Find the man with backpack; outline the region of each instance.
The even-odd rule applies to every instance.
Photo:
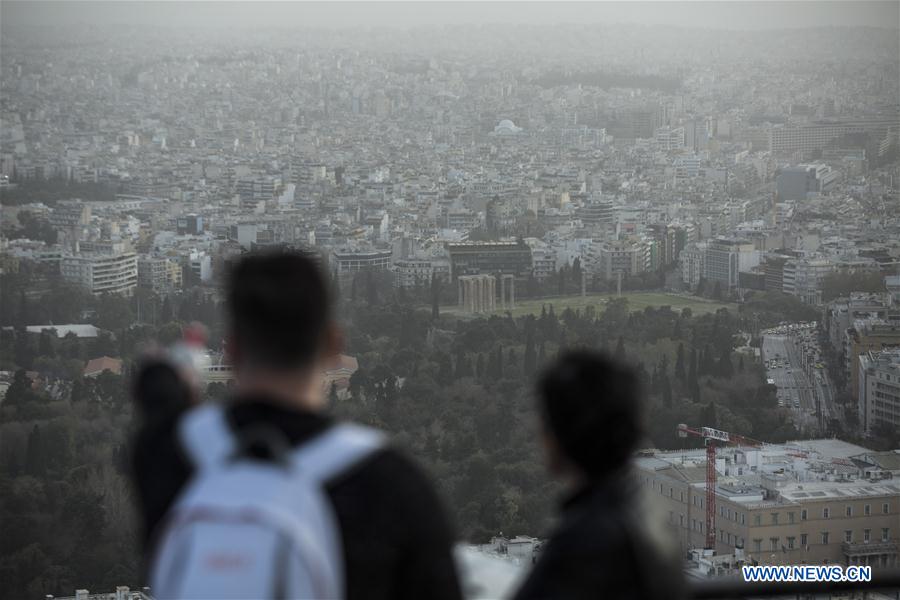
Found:
[[[163,361],[147,364],[136,379],[135,393],[144,417],[134,446],[133,463],[150,560],[151,590],[156,598],[405,598],[456,599],[461,595],[453,558],[451,529],[430,483],[413,463],[386,443],[379,431],[337,422],[323,413],[326,405],[322,374],[340,350],[340,336],[333,319],[327,283],[311,258],[301,253],[282,251],[245,256],[234,268],[228,286],[229,334],[227,348],[237,374],[234,398],[226,404],[198,405],[177,369]]]
[[[661,522],[654,528],[651,508],[642,502],[636,479],[629,471],[630,459],[641,437],[640,416],[640,383],[634,370],[603,355],[581,350],[566,353],[541,376],[537,389],[543,436],[550,469],[563,480],[568,488],[558,525],[543,546],[536,564],[516,594],[516,600],[559,599],[677,600],[685,595],[676,549]]]

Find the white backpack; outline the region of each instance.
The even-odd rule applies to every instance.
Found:
[[[205,405],[190,411],[179,423],[179,439],[196,468],[194,476],[170,510],[150,570],[151,589],[155,598],[192,600],[202,598],[228,600],[307,598],[327,599],[344,597],[344,570],[340,532],[323,484],[383,446],[383,436],[377,431],[356,425],[338,424],[296,449],[285,447],[282,462],[257,460],[239,454],[239,445],[226,420],[223,406]],[[271,444],[271,431],[258,432]]]

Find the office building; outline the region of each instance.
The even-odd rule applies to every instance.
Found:
[[[532,271],[532,251],[522,240],[518,241],[486,242],[468,242],[448,243],[447,248],[450,258],[452,279],[455,279],[461,275],[496,274],[509,274],[521,279],[527,278]]]
[[[759,254],[752,242],[737,238],[717,238],[709,241],[706,252],[705,275],[707,280],[712,284],[718,283],[722,286],[723,290],[732,289],[738,286],[738,273],[742,270],[748,270],[759,264]]]
[[[345,247],[333,250],[330,262],[332,272],[341,277],[351,277],[361,271],[386,271],[391,267],[392,249],[359,248]]]
[[[395,284],[396,288],[411,288],[422,287],[430,285],[432,276],[434,272],[431,259],[423,258],[410,258],[406,259],[399,259],[394,262]]]
[[[900,349],[894,348],[886,350],[866,352],[860,355],[858,361],[858,410],[861,431],[867,435],[886,427],[900,431]]]
[[[180,289],[182,285],[183,274],[181,265],[177,261],[163,257],[143,256],[138,259],[137,267],[138,271],[138,287],[160,294],[165,294]]]
[[[859,357],[866,352],[879,351],[892,348],[900,347],[900,320],[897,313],[888,313],[887,318],[879,318],[875,317],[855,320],[844,332],[842,352],[844,359],[844,367],[850,393],[856,395],[858,404],[859,376]]]
[[[835,270],[835,264],[830,260],[823,258],[792,258],[785,261],[782,271],[782,291],[800,298],[803,302],[816,305],[821,304],[823,285],[825,278]]]
[[[776,187],[779,200],[805,200],[808,194],[813,193],[827,192],[833,187],[838,178],[838,172],[833,170],[827,165],[821,164],[805,164],[792,167],[785,167],[780,169],[776,177]]]
[[[872,135],[880,140],[890,136],[892,131],[896,131],[900,123],[897,117],[875,117],[871,118],[832,120],[798,125],[779,125],[771,127],[768,131],[768,149],[773,153],[809,152],[823,148],[833,141],[846,135],[863,133]]]

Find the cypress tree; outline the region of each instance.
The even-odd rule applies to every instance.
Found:
[[[38,425],[34,425],[28,437],[26,451],[26,471],[29,475],[36,476],[42,475],[44,471],[43,449],[42,449],[40,429]]]
[[[667,375],[663,375],[661,379],[661,383],[662,391],[661,393],[663,406],[667,408],[672,408],[672,391],[671,384]]]
[[[717,367],[718,375],[723,378],[731,378],[734,374],[734,370],[730,355],[730,350],[724,350],[721,356]]]
[[[436,320],[440,317],[439,302],[440,282],[434,273],[432,273],[431,282],[431,314],[432,320]]]
[[[524,361],[523,366],[525,374],[528,375],[534,373],[537,365],[537,359],[534,346],[533,336],[529,330],[526,340],[524,355]]]
[[[685,378],[684,351],[683,343],[679,343],[677,351],[674,373],[676,379],[683,382]]]

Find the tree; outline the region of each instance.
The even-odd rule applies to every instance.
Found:
[[[164,324],[173,321],[174,315],[169,297],[168,296],[163,299],[160,311],[160,322]]]
[[[739,358],[738,369],[739,372],[743,372],[745,367],[743,354],[739,354]]]
[[[672,408],[672,391],[671,384],[667,375],[662,374],[660,383],[661,391],[662,402],[664,407],[668,408]]]
[[[711,344],[707,343],[702,352],[700,357],[699,372],[700,375],[713,375],[716,371],[716,363]]]
[[[537,366],[537,358],[534,345],[533,335],[529,332],[526,339],[523,363],[524,373],[528,376],[534,373]]]
[[[683,382],[685,379],[684,350],[684,346],[683,343],[679,343],[677,351],[676,360],[674,370],[674,374],[677,380]]]
[[[70,331],[63,339],[62,342],[61,354],[65,357],[71,359],[78,359],[82,358],[82,351],[81,344],[76,334]]]
[[[712,295],[715,300],[722,300],[723,294],[722,286],[720,281],[716,281],[714,286]]]
[[[40,332],[39,338],[38,353],[41,357],[50,358],[54,357],[56,354],[54,346],[54,341],[56,337],[56,329],[45,329]]]
[[[26,472],[30,475],[35,476],[39,476],[43,474],[45,468],[45,464],[41,439],[41,434],[39,426],[35,423],[28,437],[26,453]]]
[[[507,353],[507,360],[506,362],[509,369],[510,375],[518,370],[518,357],[516,352],[514,348],[510,348]]]
[[[432,273],[431,280],[431,316],[432,320],[437,320],[440,315],[439,303],[440,289],[440,281],[436,275],[437,274]]]
[[[698,284],[696,290],[696,295],[701,296],[705,293],[707,285],[706,279],[702,275],[699,279]]]
[[[456,361],[455,377],[457,380],[471,375],[471,370],[464,349],[461,347],[457,350]]]
[[[696,348],[692,346],[691,353],[689,370],[687,380],[688,389],[690,393],[691,397],[694,402],[700,402],[700,390],[698,376],[698,358]]]
[[[847,296],[852,292],[881,292],[885,290],[884,276],[879,272],[853,271],[839,270],[827,274],[822,281],[822,298],[824,302],[828,302],[838,297]]]
[[[14,347],[14,360],[17,365],[24,368],[30,368],[35,358],[35,349],[24,325],[16,326],[15,332]]]
[[[452,362],[450,356],[443,352],[440,352],[437,357],[438,365],[438,370],[437,381],[442,385],[449,385],[453,379],[453,373]]]
[[[377,290],[375,280],[371,269],[365,271],[365,279],[366,301],[369,306],[374,306],[377,302]]]
[[[4,398],[4,404],[13,405],[23,405],[40,400],[40,396],[32,388],[32,383],[24,369],[18,369],[14,375],[13,380],[8,389]]]
[[[726,378],[731,378],[734,374],[734,369],[731,360],[731,354],[730,350],[725,350],[721,355],[717,367],[717,373],[719,377]]]
[[[80,377],[73,380],[70,392],[70,402],[75,403],[81,403],[88,399],[88,391],[83,377]]]

